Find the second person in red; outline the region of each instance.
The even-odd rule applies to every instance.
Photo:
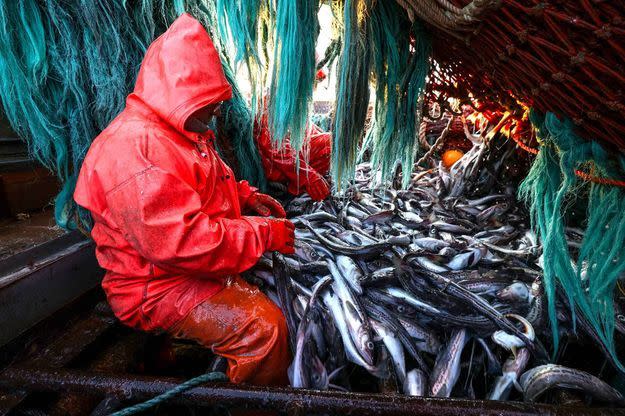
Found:
[[[297,155],[290,145],[288,138],[285,139],[281,148],[276,148],[273,144],[267,122],[266,114],[256,126],[256,141],[266,176],[269,181],[285,183],[289,192],[294,195],[299,195],[306,191],[313,200],[322,201],[330,195],[330,186],[324,177],[328,173],[330,165],[331,147],[331,134],[320,130],[317,126],[311,123],[307,140],[307,158]],[[299,158],[299,170],[297,164]]]

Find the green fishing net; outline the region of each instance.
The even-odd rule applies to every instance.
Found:
[[[575,175],[576,170],[590,168],[597,177],[622,179],[625,165],[625,158],[619,155],[611,154],[597,142],[584,140],[575,133],[573,123],[567,119],[559,119],[553,112],[542,116],[533,111],[531,120],[542,143],[539,153],[528,175],[519,188],[519,196],[528,202],[533,223],[541,238],[543,246],[544,281],[549,303],[549,312],[556,349],[558,342],[555,289],[559,285],[568,298],[574,319],[577,312],[581,313],[590,323],[603,344],[617,362],[614,341],[614,315],[613,300],[615,285],[625,270],[625,222],[621,219],[625,208],[625,192],[623,188],[591,182],[584,182]],[[588,202],[584,237],[576,259],[568,248],[565,232],[565,214],[570,204],[575,204],[576,195],[581,194],[581,188],[587,188]]]

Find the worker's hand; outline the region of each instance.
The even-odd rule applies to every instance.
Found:
[[[270,196],[265,194],[260,193],[256,192],[248,199],[247,207],[261,216],[265,216],[266,217],[272,215],[277,218],[285,218],[286,214],[285,210],[279,202]]]
[[[286,219],[270,219],[269,222],[271,229],[270,237],[268,247],[267,246],[268,251],[278,251],[284,254],[294,254],[295,251],[294,244],[295,237],[294,232],[295,228],[293,223]]]
[[[313,177],[309,179],[308,183],[306,186],[306,190],[312,199],[316,201],[321,201],[325,199],[329,196],[330,192],[329,184],[328,183],[323,176],[318,174]]]

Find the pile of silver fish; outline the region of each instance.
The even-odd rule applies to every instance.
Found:
[[[491,186],[491,191],[473,199],[466,196],[483,174],[476,167],[485,156],[484,143],[479,143],[448,171],[441,166],[414,172],[410,188],[398,191],[385,186],[371,186],[372,171],[369,164],[359,165],[354,185],[341,196],[314,203],[306,195],[292,200],[286,207],[296,227],[296,254],[287,257],[276,253],[263,258],[246,277],[261,287],[285,312],[294,357],[289,372],[291,386],[299,388],[397,392],[417,396],[536,401],[551,397],[560,389],[582,392],[575,397],[584,405],[589,397],[602,404],[624,404],[623,396],[612,386],[586,371],[553,364],[545,295],[541,281],[541,244],[530,229],[525,211],[515,200],[514,186]],[[574,335],[569,309],[564,298],[558,308],[563,338],[600,342],[582,322]],[[586,328],[590,333],[578,335]]]

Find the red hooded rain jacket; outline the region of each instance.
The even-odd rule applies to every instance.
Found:
[[[254,191],[246,181],[236,182],[231,169],[217,156],[210,136],[187,132],[182,128],[188,116],[201,107],[231,98],[231,89],[223,74],[220,59],[208,34],[198,21],[185,13],[150,46],[142,63],[134,91],[127,99],[126,107],[94,141],[82,166],[74,196],[77,203],[91,211],[94,221],[92,236],[97,245],[96,255],[100,264],[107,272],[102,284],[114,313],[124,323],[143,330],[169,329],[193,308],[219,290],[227,276],[239,273],[254,265],[270,243],[270,230],[267,218],[241,216],[247,200]]]

